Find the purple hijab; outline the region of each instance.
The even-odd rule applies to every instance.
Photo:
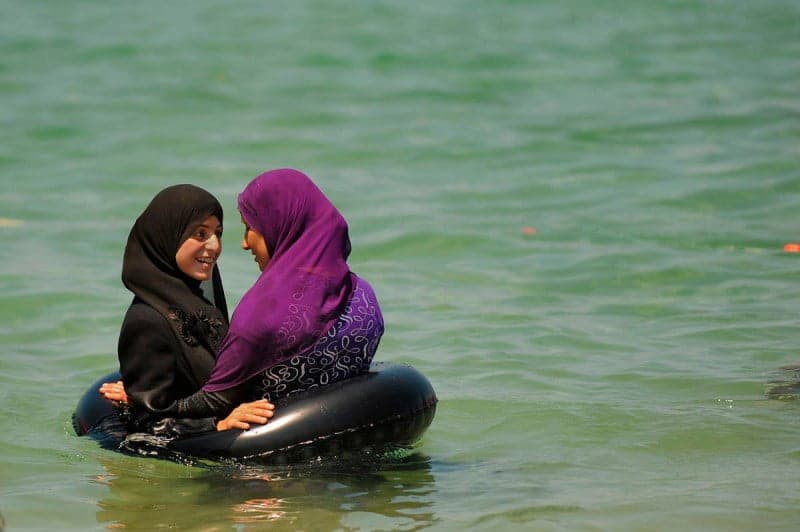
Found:
[[[228,334],[221,344],[215,368],[203,390],[211,392],[228,389],[244,382],[274,365],[309,351],[318,339],[333,325],[345,308],[353,289],[353,279],[346,261],[351,250],[347,223],[335,207],[306,175],[294,169],[277,169],[263,173],[252,180],[238,198],[238,206],[243,219],[249,226],[264,237],[270,254],[270,261],[255,283],[245,294],[233,313]]]

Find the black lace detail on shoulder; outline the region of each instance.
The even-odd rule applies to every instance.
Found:
[[[203,309],[199,310],[193,313],[188,313],[181,309],[176,307],[169,308],[169,319],[176,324],[176,328],[182,339],[188,346],[195,347],[202,344],[211,347],[215,352],[222,339],[221,331],[224,325],[223,321],[217,318],[209,316]]]

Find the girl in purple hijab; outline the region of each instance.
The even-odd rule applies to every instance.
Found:
[[[238,205],[245,228],[242,247],[253,254],[261,272],[255,284],[245,293],[232,316],[228,333],[222,342],[210,377],[201,390],[177,402],[171,415],[190,418],[223,417],[243,401],[261,400],[239,406],[231,417],[238,423],[217,428],[248,428],[248,422],[266,423],[264,411],[268,402],[297,392],[343,380],[367,372],[385,328],[378,302],[370,284],[349,270],[347,261],[351,248],[346,221],[335,207],[306,175],[294,169],[276,169],[257,176],[238,197]]]

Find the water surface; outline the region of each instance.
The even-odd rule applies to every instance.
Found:
[[[521,1],[235,3],[79,2],[7,0],[0,18],[0,343],[0,510],[8,530],[176,527],[209,530],[309,529],[794,530],[798,521],[800,454],[796,393],[769,397],[770,381],[794,378],[780,366],[799,362],[800,256],[782,252],[785,242],[800,241],[800,7],[789,1],[631,2],[571,0],[551,5]],[[388,328],[378,358],[413,364],[432,380],[440,399],[436,420],[413,453],[360,464],[319,464],[293,468],[189,466],[110,453],[72,434],[69,417],[85,387],[114,366],[118,329],[130,297],[118,281],[123,245],[134,219],[158,189],[185,181],[205,187],[221,198],[228,214],[221,264],[231,307],[255,277],[254,263],[240,249],[234,198],[252,176],[278,165],[297,167],[312,175],[351,222],[352,269],[372,281],[381,300]]]

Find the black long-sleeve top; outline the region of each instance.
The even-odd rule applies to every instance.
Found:
[[[226,414],[234,406],[223,399],[216,401],[214,411],[203,415],[181,415],[179,404],[183,398],[189,397],[201,387],[213,365],[213,355],[209,353],[209,360],[186,360],[177,337],[166,318],[153,308],[135,297],[124,318],[119,338],[118,353],[121,374],[130,403],[130,415],[128,421],[133,430],[151,431],[154,424],[167,417],[182,418],[209,418],[200,423],[196,421],[188,422],[196,430],[211,430],[215,428],[214,417]]]

